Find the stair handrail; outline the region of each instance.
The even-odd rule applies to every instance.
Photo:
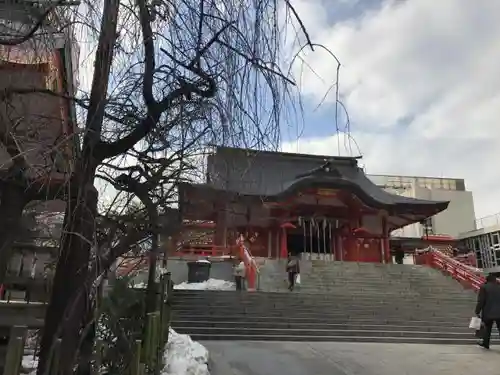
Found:
[[[245,265],[246,271],[247,286],[249,291],[254,291],[259,288],[260,280],[260,270],[249,248],[245,243],[245,238],[241,234],[237,240],[237,244],[240,249],[240,255]],[[257,286],[255,286],[257,277]]]
[[[485,278],[477,274],[460,262],[444,254],[440,251],[433,248],[429,247],[427,252],[418,255],[421,257],[425,257],[424,263],[433,268],[435,268],[447,273],[456,280],[465,284],[477,291],[485,282]]]

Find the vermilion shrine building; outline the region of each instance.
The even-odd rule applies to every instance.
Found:
[[[391,262],[389,243],[389,234],[393,230],[415,222],[419,222],[446,209],[449,202],[429,201],[394,195],[381,189],[369,180],[358,165],[358,158],[348,157],[333,157],[262,151],[224,147],[219,147],[207,159],[206,183],[200,184],[182,183],[179,188],[180,209],[184,222],[191,222],[190,237],[193,238],[193,231],[212,231],[213,235],[205,244],[225,248],[234,245],[238,236],[243,233],[252,238],[250,249],[253,257],[285,258],[288,251],[295,254],[304,253],[341,261],[380,262]],[[202,221],[212,223],[203,227],[195,224]]]

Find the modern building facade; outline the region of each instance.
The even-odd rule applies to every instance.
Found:
[[[378,186],[392,193],[407,197],[438,201],[449,201],[450,203],[447,209],[421,223],[414,223],[394,231],[392,236],[401,237],[421,238],[425,236],[434,235],[444,235],[456,238],[462,233],[476,229],[473,197],[472,192],[465,190],[465,183],[464,179],[406,176],[369,175],[367,176]]]
[[[485,269],[488,272],[500,272],[500,214],[496,214],[476,220],[476,229],[462,233],[458,237],[462,247],[472,250],[474,252],[477,262],[477,267]]]

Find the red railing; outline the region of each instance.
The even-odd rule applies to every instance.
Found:
[[[256,291],[256,281],[259,271],[257,264],[251,253],[249,247],[245,244],[245,240],[242,234],[237,241],[237,245],[239,246],[241,259],[242,259],[245,265],[246,276],[247,282],[247,289],[250,291]]]
[[[434,249],[429,249],[427,251],[415,254],[415,264],[426,265],[433,268],[438,269],[454,278],[465,286],[469,287],[477,291],[485,281],[484,277],[476,274],[471,268],[458,261],[453,259]]]
[[[235,255],[231,252],[234,250],[230,247],[219,246],[213,245],[197,245],[183,244],[178,248],[177,252],[186,255],[190,255],[212,257],[224,256]]]

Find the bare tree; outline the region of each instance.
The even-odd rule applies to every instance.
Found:
[[[282,109],[293,95],[289,90],[294,82],[280,70],[281,27],[289,20],[285,11],[288,2],[237,0],[139,0],[133,1],[108,0],[101,3],[85,2],[75,9],[64,8],[65,16],[91,39],[95,36],[95,62],[91,73],[92,79],[88,92],[73,93],[39,86],[20,87],[19,82],[5,86],[1,98],[6,107],[16,100],[37,96],[76,104],[81,116],[80,131],[72,133],[74,144],[81,145],[81,151],[72,153],[72,165],[62,180],[54,181],[28,163],[20,137],[9,116],[3,117],[1,139],[11,164],[2,179],[2,204],[15,199],[19,206],[11,205],[1,228],[16,228],[16,214],[31,199],[63,197],[67,203],[64,226],[51,300],[48,307],[42,341],[38,374],[44,374],[55,337],[63,338],[61,374],[71,373],[91,305],[91,288],[118,256],[128,251],[143,238],[157,234],[158,206],[167,211],[175,195],[175,184],[187,176],[193,156],[212,143],[267,149],[278,147]],[[117,190],[134,195],[144,204],[147,220],[143,226],[116,219],[114,233],[122,236],[105,250],[97,243],[98,195],[94,183],[96,177],[102,177]],[[34,41],[30,47],[35,48],[41,28],[62,2],[58,1],[40,7],[39,16],[23,34],[0,40],[0,44],[9,46]],[[9,234],[0,232],[3,253],[9,248]],[[49,150],[62,149],[61,143],[53,142]],[[152,250],[151,262],[156,258]]]

